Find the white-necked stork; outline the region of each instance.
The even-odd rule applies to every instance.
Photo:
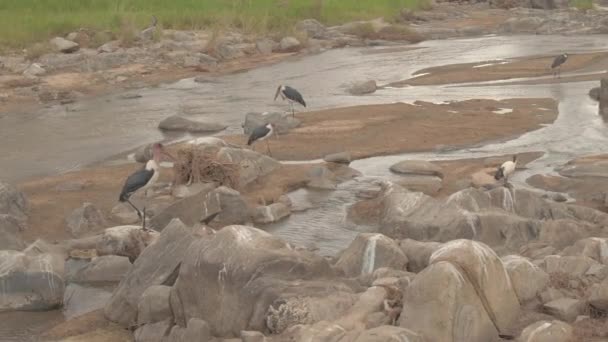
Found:
[[[145,204],[143,210],[143,217],[140,210],[130,201],[130,197],[137,191],[144,190],[144,196],[147,197],[147,191],[158,179],[160,172],[160,163],[164,154],[172,160],[176,159],[164,150],[164,146],[160,143],[155,143],[152,147],[153,158],[148,161],[142,168],[129,175],[125,182],[119,197],[119,201],[129,203],[136,211],[140,219],[142,219],[142,228],[145,228]]]
[[[295,116],[295,113],[293,105],[295,101],[305,107],[306,107],[306,103],[303,98],[300,92],[293,88],[289,86],[279,85],[275,94],[274,100],[276,101],[277,97],[280,95],[283,100],[287,100],[289,102],[292,112],[292,116]]]
[[[512,161],[507,161],[502,164],[497,170],[494,176],[494,177],[497,181],[501,179],[502,177],[504,180],[504,184],[508,183],[508,178],[513,174],[516,168],[517,160],[517,155],[514,155]]]
[[[561,65],[565,63],[568,59],[568,55],[565,53],[555,57],[555,58],[551,66],[552,71],[553,70],[557,69],[554,73],[554,77],[557,75],[559,79],[561,72]]]
[[[247,145],[251,145],[255,142],[257,141],[261,141],[265,140],[271,136],[274,132],[274,128],[272,124],[268,123],[269,124],[262,125],[255,128],[250,135],[248,139]],[[266,144],[269,155],[272,155],[268,144],[268,141],[266,141]]]

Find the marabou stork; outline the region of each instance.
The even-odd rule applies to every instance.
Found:
[[[265,140],[271,136],[274,132],[274,128],[272,124],[268,123],[269,124],[262,125],[255,128],[250,135],[248,139],[247,145],[251,145],[255,142],[257,141],[261,141]],[[266,144],[269,155],[272,155],[268,144],[268,141],[266,141]]]
[[[292,116],[295,116],[295,113],[293,105],[295,101],[305,107],[307,106],[300,92],[293,88],[289,86],[279,85],[275,94],[274,100],[276,101],[277,97],[280,95],[283,100],[287,100],[289,102],[292,113]]]
[[[554,71],[554,78],[557,74],[558,78],[561,76],[561,65],[565,63],[568,59],[568,55],[565,53],[556,57],[555,58],[551,66],[551,69],[554,70],[557,68],[557,71]]]
[[[502,164],[497,170],[494,176],[495,180],[500,180],[502,177],[504,180],[504,184],[507,184],[508,180],[508,179],[514,172],[516,168],[517,160],[517,155],[514,155],[512,161],[507,161]]]

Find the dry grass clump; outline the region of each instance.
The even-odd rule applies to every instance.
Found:
[[[236,189],[239,187],[239,168],[235,164],[218,160],[216,155],[220,148],[209,146],[204,147],[194,146],[189,146],[180,149],[177,153],[177,160],[174,165],[174,176],[175,174],[174,184],[189,184],[198,182],[207,183],[215,182]]]

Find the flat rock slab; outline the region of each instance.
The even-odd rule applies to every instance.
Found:
[[[220,131],[226,128],[227,126],[223,124],[214,122],[204,122],[191,120],[180,116],[172,116],[165,119],[160,122],[158,128],[163,130],[176,131],[185,131],[194,133],[207,132],[211,132]]]
[[[411,191],[419,191],[431,196],[437,194],[441,190],[442,186],[442,178],[435,176],[406,175],[397,180],[396,179],[396,183],[407,189]]]
[[[397,163],[391,166],[390,169],[392,172],[400,174],[417,175],[436,176],[443,179],[443,173],[441,167],[438,166],[430,162],[421,160],[406,160]]]

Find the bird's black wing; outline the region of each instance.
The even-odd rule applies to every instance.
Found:
[[[554,68],[562,64],[566,61],[566,57],[565,59],[564,55],[558,55],[554,60],[551,66],[551,68]]]
[[[247,144],[250,145],[256,140],[261,138],[267,135],[270,130],[266,125],[262,125],[264,126],[259,126],[254,129],[250,135]]]
[[[152,177],[155,171],[153,170],[147,170],[145,167],[131,174],[126,180],[120,195],[119,200],[122,202],[126,201],[133,193],[142,187],[145,186]]]
[[[495,179],[498,180],[504,177],[504,169],[501,165],[497,170],[494,176]]]
[[[287,86],[285,86],[284,93],[285,96],[290,99],[299,103],[305,107],[306,107],[306,104],[301,94],[295,89],[291,87]]]

